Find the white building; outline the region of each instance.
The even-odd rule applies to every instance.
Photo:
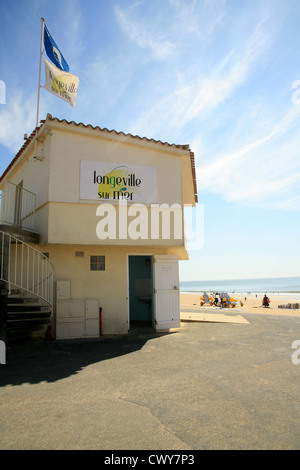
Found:
[[[156,331],[180,327],[178,260],[188,260],[183,213],[183,206],[195,206],[197,199],[194,157],[188,145],[176,145],[64,120],[60,120],[49,115],[25,142],[0,179],[2,194],[1,212],[2,248],[0,279],[12,290],[18,288],[29,296],[38,295],[52,310],[51,335],[57,338],[88,337],[111,334],[126,334],[134,324],[149,322]]]

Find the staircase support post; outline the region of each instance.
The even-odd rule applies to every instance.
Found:
[[[4,341],[5,345],[7,341],[7,300],[8,290],[6,286],[6,283],[0,281],[0,340]]]
[[[0,233],[0,273],[2,280],[0,282],[0,339],[6,343],[7,337],[7,328],[6,330],[7,322],[7,305],[8,285],[3,279],[8,280],[8,274],[9,252],[9,238],[5,233]]]

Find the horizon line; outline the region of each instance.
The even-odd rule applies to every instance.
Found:
[[[209,282],[229,281],[236,281],[247,280],[245,281],[252,280],[257,280],[276,279],[300,279],[300,275],[298,276],[281,276],[269,277],[249,278],[232,278],[224,279],[226,278],[220,279],[206,279],[198,280],[200,279],[195,280],[191,280],[189,281],[188,280],[182,281],[179,282]]]

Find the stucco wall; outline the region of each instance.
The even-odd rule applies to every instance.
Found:
[[[166,204],[171,206],[175,203],[182,206],[182,195],[181,162],[180,156],[175,156],[165,151],[158,151],[150,146],[131,145],[126,142],[109,140],[78,133],[63,132],[56,129],[52,131],[50,164],[49,171],[49,200],[48,243],[58,243],[77,244],[75,243],[110,245],[143,245],[184,246],[184,236],[182,230],[182,237],[174,236],[173,225],[170,231],[170,239],[161,241],[148,239],[131,240],[130,238],[115,241],[110,238],[103,241],[97,237],[96,228],[99,219],[96,215],[96,211],[99,201],[87,200],[80,199],[80,160],[95,161],[103,161],[117,163],[125,163],[129,165],[151,166],[157,168],[157,184],[158,204]],[[114,204],[118,218],[118,207],[114,201],[109,201],[109,204]]]
[[[129,250],[124,247],[110,247],[88,246],[77,245],[73,246],[61,245],[47,245],[40,247],[41,251],[49,253],[49,258],[54,266],[54,288],[57,280],[71,280],[71,299],[98,299],[99,305],[102,309],[102,316],[103,334],[126,334],[128,331],[128,255],[141,254],[147,255],[160,254],[167,254],[167,250],[160,248],[152,248],[148,250],[134,247]],[[98,256],[105,256],[105,271],[90,271],[90,256]],[[77,257],[76,252],[83,252],[84,256]],[[55,329],[55,308],[54,310],[53,326]]]
[[[55,129],[51,138],[51,161],[49,177],[49,200],[57,202],[89,203],[89,201],[84,201],[79,198],[80,164],[81,160],[123,163],[134,165],[153,166],[157,168],[158,182],[158,203],[165,203],[170,204],[177,203],[182,204],[181,157],[164,151],[159,151],[150,146],[144,145],[130,144],[117,139],[114,141],[103,138],[98,138],[78,133],[63,132]]]

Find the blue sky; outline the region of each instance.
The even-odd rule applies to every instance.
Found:
[[[6,84],[6,102],[0,105],[0,174],[5,169],[22,144],[24,133],[30,133],[35,126],[41,20],[44,16],[48,28],[70,66],[70,72],[79,76],[80,81],[76,104],[74,108],[41,88],[40,119],[44,119],[48,112],[54,116],[178,144],[189,144],[195,154],[199,197],[199,203],[204,205],[204,243],[190,252],[190,261],[180,262],[181,280],[294,276],[299,276],[300,268],[300,44],[300,2],[295,0],[65,0],[0,0],[0,80]],[[42,85],[45,78],[42,65]]]

